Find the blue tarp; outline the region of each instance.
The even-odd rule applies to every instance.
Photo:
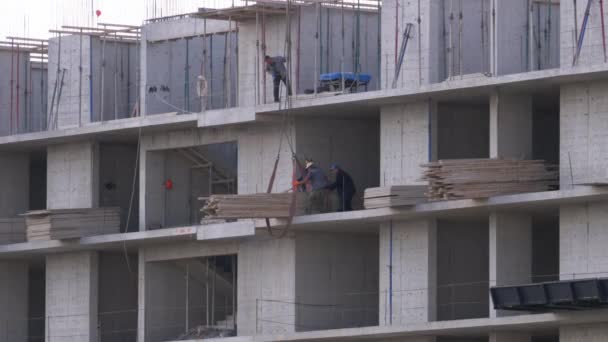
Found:
[[[340,81],[343,74],[345,81],[355,81],[357,77],[355,73],[349,72],[342,73],[340,72],[336,72],[332,73],[320,74],[320,81],[323,82]],[[362,73],[358,74],[358,84],[364,85],[370,82],[371,78],[371,74]]]

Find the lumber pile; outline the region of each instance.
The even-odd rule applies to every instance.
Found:
[[[78,238],[88,236],[118,233],[120,232],[120,208],[114,207],[107,208],[60,209],[31,211],[24,214],[25,218],[27,238],[28,241],[55,240]]]
[[[371,209],[388,207],[407,206],[415,205],[426,201],[425,193],[427,189],[427,186],[409,185],[397,185],[395,186],[390,186],[365,189],[364,196],[364,205],[365,209]]]
[[[24,242],[26,241],[26,233],[25,218],[0,218],[0,245],[4,244],[8,244]]]
[[[208,198],[199,198],[207,202],[201,210],[207,219],[236,219],[259,218],[284,218],[289,217],[289,211],[292,199],[292,193],[262,193],[258,194],[230,195],[213,195]],[[300,215],[305,212],[306,200],[306,193],[296,193],[296,208],[295,215]]]
[[[429,182],[427,195],[430,200],[438,200],[484,198],[504,194],[545,191],[554,189],[558,184],[558,171],[556,166],[547,164],[542,160],[490,159],[455,159],[453,160],[442,160],[422,165],[425,169],[423,179]]]

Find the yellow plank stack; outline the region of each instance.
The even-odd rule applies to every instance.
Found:
[[[213,195],[208,198],[201,198],[201,200],[206,200],[206,204],[201,210],[207,218],[214,219],[235,219],[258,218],[284,218],[289,217],[289,211],[292,199],[292,193],[263,193],[259,194],[231,195]],[[296,215],[300,215],[305,212],[306,198],[306,193],[296,193]]]
[[[426,202],[426,198],[425,193],[427,189],[427,186],[409,185],[396,185],[394,186],[390,186],[365,189],[364,196],[364,205],[365,209],[371,209],[388,207],[409,206],[415,205],[419,203]]]
[[[422,165],[425,169],[423,179],[429,182],[427,196],[432,200],[484,198],[504,194],[545,191],[554,189],[558,184],[558,172],[556,167],[548,164],[541,160],[491,159],[456,159],[452,160],[442,160]]]
[[[55,240],[78,238],[96,235],[111,234],[120,232],[120,208],[114,207],[107,208],[60,209],[31,211],[24,214],[27,228],[27,241]]]

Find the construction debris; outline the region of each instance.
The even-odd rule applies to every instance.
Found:
[[[0,244],[9,244],[16,243],[25,242],[26,238],[26,233],[25,218],[0,218]]]
[[[427,195],[430,200],[438,200],[484,198],[504,194],[545,191],[554,189],[558,184],[558,171],[556,166],[548,164],[541,160],[491,159],[456,159],[454,160],[443,160],[422,165],[426,168],[423,179],[429,182]]]
[[[236,336],[236,331],[233,329],[224,328],[212,326],[198,326],[191,329],[186,332],[178,337],[178,340],[184,340],[203,339],[216,338],[231,337]]]
[[[427,186],[409,185],[399,185],[393,186],[371,188],[365,189],[364,196],[364,205],[365,209],[371,209],[388,207],[407,206],[415,205],[419,203],[426,202],[426,198],[425,193],[427,189]]]
[[[198,198],[201,200],[206,200],[206,204],[201,210],[208,219],[235,219],[258,218],[286,218],[290,216],[290,209],[293,193],[261,193],[259,194],[233,195],[213,195],[208,198]],[[305,213],[306,193],[296,193],[296,206],[295,215],[301,215]]]
[[[120,208],[114,207],[107,208],[60,209],[31,211],[25,214],[25,221],[27,228],[27,241],[57,240],[116,233],[120,233]]]

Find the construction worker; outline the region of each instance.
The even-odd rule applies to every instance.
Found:
[[[327,185],[325,189],[333,190],[335,189],[337,193],[339,201],[338,208],[338,212],[347,211],[352,211],[352,199],[356,192],[355,186],[351,176],[346,172],[340,168],[339,164],[331,164],[330,171],[335,175],[335,179],[333,183]]]
[[[291,87],[287,72],[285,65],[286,61],[285,57],[280,56],[272,57],[267,55],[264,60],[266,65],[266,71],[271,74],[273,78],[274,90],[273,94],[274,96],[274,102],[280,102],[279,93],[279,89],[281,81],[286,85],[288,96],[292,95]]]
[[[309,214],[325,212],[326,203],[325,199],[325,190],[328,183],[328,179],[322,169],[318,167],[312,160],[307,160],[305,169],[307,174],[301,180],[293,182],[295,187],[306,184],[308,193],[308,201],[306,207],[306,213]]]

